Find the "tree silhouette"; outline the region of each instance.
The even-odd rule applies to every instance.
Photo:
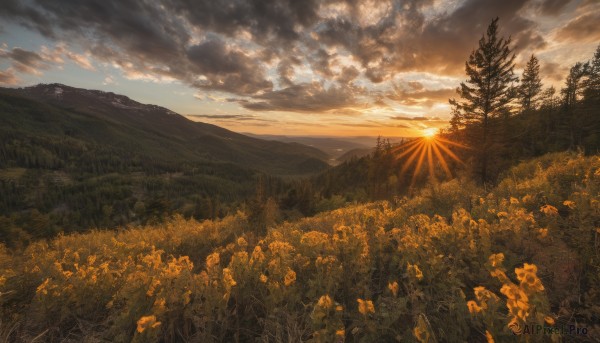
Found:
[[[520,86],[518,88],[518,99],[521,106],[521,111],[523,112],[528,111],[537,107],[538,97],[542,89],[542,85],[539,73],[540,68],[538,59],[533,55],[532,55],[526,66],[522,77]]]
[[[462,83],[456,91],[462,100],[451,99],[450,103],[453,107],[453,117],[451,123],[454,130],[465,128],[475,129],[474,134],[470,135],[472,145],[478,149],[479,153],[478,159],[482,181],[486,182],[488,171],[488,163],[490,148],[490,119],[502,115],[506,116],[509,111],[508,105],[515,97],[515,90],[513,84],[517,79],[514,75],[514,61],[515,57],[510,47],[511,38],[498,37],[498,18],[494,18],[489,26],[486,33],[479,41],[479,47],[471,53],[465,67],[466,72],[469,79]]]

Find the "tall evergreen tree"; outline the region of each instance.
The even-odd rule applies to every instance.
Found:
[[[584,87],[583,94],[585,101],[596,101],[600,100],[600,44],[597,48],[593,58],[589,63],[587,74],[588,77],[585,81],[583,87]]]
[[[540,68],[538,59],[533,55],[532,55],[526,66],[521,79],[521,83],[518,89],[518,99],[521,106],[521,112],[528,111],[537,107],[538,98],[537,98],[542,89],[542,85],[539,73]]]
[[[498,18],[494,18],[488,28],[487,33],[480,39],[478,49],[472,52],[466,64],[465,70],[469,79],[462,83],[456,91],[462,100],[451,99],[450,103],[453,107],[453,117],[451,122],[454,129],[467,128],[478,133],[475,137],[475,141],[471,142],[479,151],[480,174],[484,182],[488,176],[488,155],[490,148],[490,119],[506,114],[509,110],[508,105],[514,98],[515,94],[513,84],[517,79],[514,75],[514,61],[515,57],[510,46],[511,38],[498,37]]]
[[[565,108],[569,109],[574,107],[581,94],[582,90],[582,83],[583,79],[587,73],[588,67],[588,63],[584,64],[578,61],[570,70],[569,74],[566,81],[565,87],[561,91],[563,98],[563,104]]]

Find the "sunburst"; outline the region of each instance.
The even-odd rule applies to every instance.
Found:
[[[452,178],[452,173],[448,164],[447,157],[451,160],[464,165],[464,163],[449,147],[468,148],[467,146],[451,141],[438,135],[436,129],[428,128],[423,131],[423,136],[412,140],[396,147],[394,151],[396,159],[407,158],[401,169],[400,174],[404,174],[411,166],[415,166],[410,186],[413,186],[425,163],[427,164],[430,180],[436,180],[435,169],[435,162],[438,162],[447,178]]]

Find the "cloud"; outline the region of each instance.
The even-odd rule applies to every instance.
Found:
[[[365,90],[352,86],[336,86],[334,85],[327,88],[322,83],[315,82],[294,85],[283,89],[269,92],[256,97],[257,100],[247,101],[241,101],[242,106],[248,109],[256,111],[284,111],[307,112],[319,113],[332,110],[349,109],[353,107],[365,106],[356,100],[357,96],[363,94]]]
[[[255,120],[264,121],[253,116],[247,115],[215,115],[193,114],[188,114],[187,117],[201,118],[210,119],[222,119],[239,120],[243,121],[250,120]]]
[[[88,57],[82,54],[79,54],[68,51],[66,51],[65,54],[68,58],[74,62],[79,66],[84,69],[92,71],[93,71],[97,70],[95,68],[92,64]]]
[[[561,81],[565,79],[567,74],[568,74],[569,68],[558,63],[554,62],[545,62],[541,64],[540,76],[543,78],[546,77],[552,80],[557,81]]]
[[[434,105],[441,102],[446,103],[451,98],[456,96],[456,91],[454,88],[426,89],[423,84],[419,82],[410,81],[404,86],[394,85],[392,91],[387,93],[387,98],[405,106],[422,106],[430,108]]]
[[[560,41],[595,41],[600,40],[600,31],[598,28],[600,21],[600,11],[596,10],[577,17],[569,22],[556,32],[556,38]]]
[[[441,121],[445,122],[447,121],[443,121],[441,118],[437,117],[414,116],[412,117],[398,116],[394,116],[394,117],[389,118],[394,120],[411,121]]]
[[[538,7],[540,11],[543,15],[558,16],[562,12],[564,8],[572,2],[572,0],[544,0],[539,3]]]
[[[180,82],[204,93],[223,92],[245,98],[237,101],[245,108],[257,111],[275,111],[356,113],[357,109],[384,103],[381,98],[373,98],[377,92],[367,93],[365,89],[387,86],[396,74],[409,71],[424,71],[450,76],[464,76],[464,63],[493,18],[500,17],[501,35],[511,37],[515,51],[529,54],[545,47],[547,42],[530,12],[552,15],[561,14],[572,0],[462,0],[442,2],[435,0],[222,0],[89,0],[81,1],[63,0],[43,1],[4,0],[0,10],[0,18],[36,31],[59,44],[55,50],[12,57],[14,72],[38,73],[52,63],[54,56],[63,57],[90,71],[105,63],[121,70],[122,77],[153,82]],[[392,94],[387,97],[405,105],[430,107],[454,95],[451,89],[429,89],[430,86],[411,80],[400,94]],[[564,27],[556,36],[562,39],[598,39],[597,31],[591,25],[599,12],[589,11]],[[60,42],[68,42],[83,54],[71,51],[63,45],[59,55]]]
[[[19,80],[16,76],[14,70],[11,68],[9,68],[5,70],[4,71],[0,70],[0,84],[7,85],[13,85],[18,84]]]
[[[205,41],[200,44],[191,46],[187,51],[187,55],[188,59],[191,64],[191,69],[196,74],[204,76],[205,78],[194,82],[194,85],[199,88],[223,91],[238,94],[252,94],[272,89],[273,83],[265,78],[264,71],[258,60],[252,58],[239,49],[228,47],[221,39],[213,38]]]
[[[109,85],[114,84],[116,83],[114,79],[111,75],[109,75],[104,78],[103,85]]]
[[[0,58],[7,59],[11,60],[13,68],[18,72],[37,75],[41,75],[41,70],[49,69],[50,67],[45,59],[39,54],[35,52],[27,50],[17,47],[10,50],[0,50]]]

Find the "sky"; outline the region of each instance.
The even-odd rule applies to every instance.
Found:
[[[576,62],[590,60],[600,40],[600,1],[593,0],[174,0],[3,0],[0,9],[0,87],[21,87],[42,83],[62,83],[70,86],[109,91],[128,96],[136,101],[164,106],[193,120],[215,124],[239,132],[285,135],[366,136],[415,136],[427,129],[446,127],[452,112],[447,99],[457,97],[455,89],[465,79],[464,64],[493,18],[499,17],[500,35],[510,39],[517,57],[515,72],[519,75],[532,53],[540,59],[542,82],[560,89],[571,66]]]

